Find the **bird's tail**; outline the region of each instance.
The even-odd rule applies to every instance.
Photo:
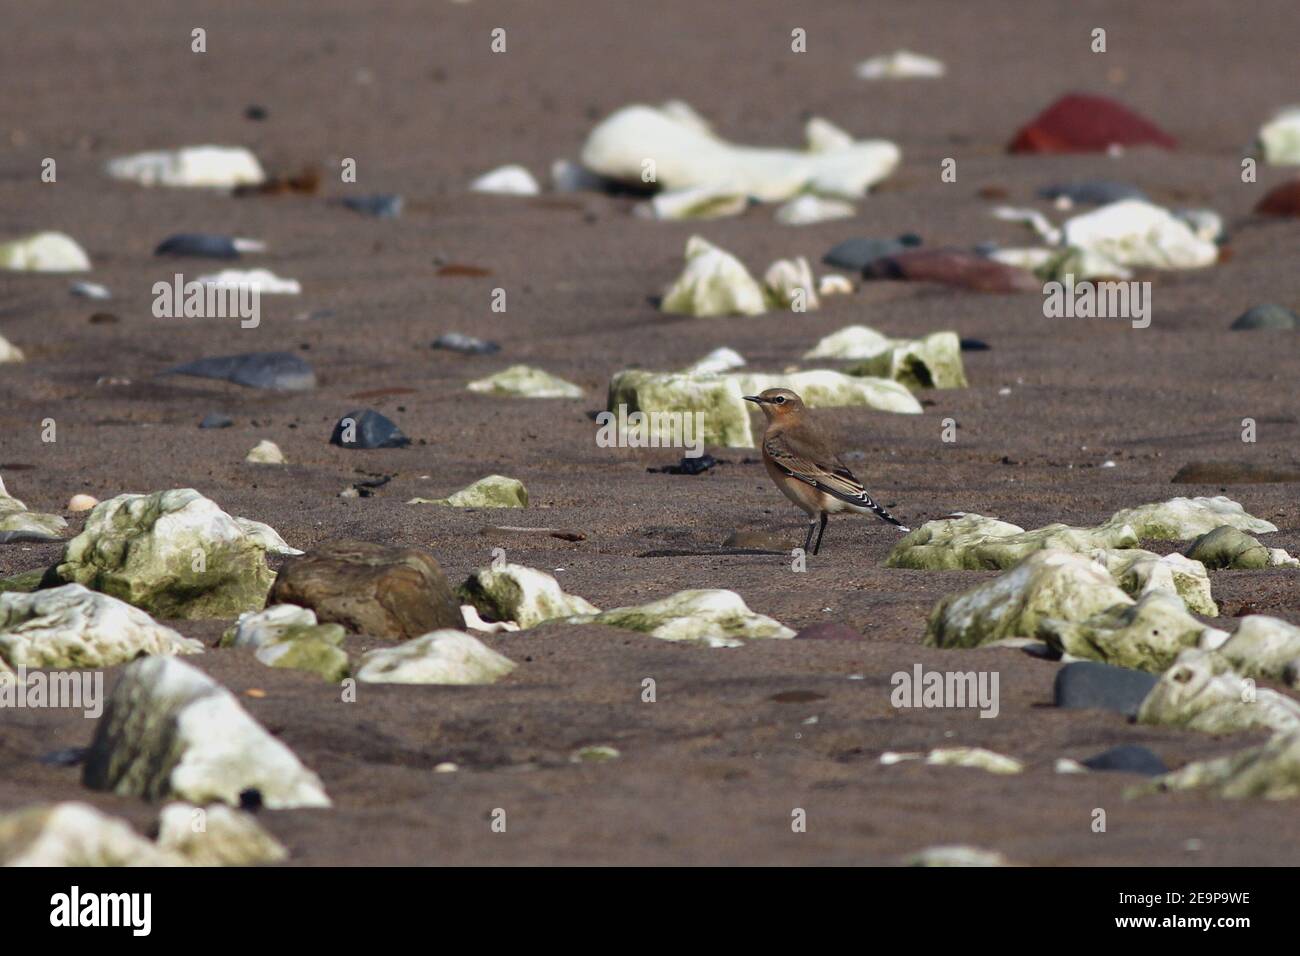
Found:
[[[860,507],[872,513],[882,520],[899,528],[902,532],[907,533],[911,530],[868,495],[865,492],[854,497]]]

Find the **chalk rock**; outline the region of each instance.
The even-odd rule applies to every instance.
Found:
[[[472,382],[467,386],[470,391],[501,396],[535,398],[582,398],[586,394],[582,388],[540,369],[524,365],[515,365],[500,372]]]
[[[235,517],[234,521],[254,543],[261,547],[269,554],[280,556],[301,555],[303,551],[290,547],[279,534],[267,524],[242,517]]]
[[[1279,112],[1259,130],[1257,143],[1265,162],[1280,165],[1300,165],[1300,107],[1289,107]]]
[[[666,313],[708,317],[737,314],[759,315],[767,311],[767,300],[763,289],[734,256],[698,236],[692,236],[685,247],[686,266],[681,275],[665,290],[660,309]]]
[[[818,281],[818,293],[823,297],[852,294],[855,288],[853,284],[848,278],[841,275],[831,273],[822,275]]]
[[[1224,496],[1189,498],[1181,497],[1118,511],[1100,527],[1112,528],[1127,525],[1143,540],[1190,540],[1224,525],[1252,533],[1270,533],[1278,530],[1275,525],[1246,513],[1241,504]]]
[[[1157,778],[1152,783],[1132,790],[1132,796],[1172,790],[1209,789],[1218,796],[1231,799],[1253,798],[1286,799],[1300,796],[1300,731],[1287,734],[1276,734],[1267,743],[1221,758],[1190,763],[1179,770]]]
[[[198,276],[198,281],[206,285],[234,289],[246,289],[259,294],[276,294],[297,295],[301,293],[301,285],[297,280],[280,277],[267,269],[240,270],[229,269],[216,273]]]
[[[493,621],[514,621],[521,628],[531,628],[549,620],[574,616],[600,613],[599,609],[581,597],[564,592],[554,577],[539,570],[516,564],[507,564],[501,568],[481,568],[473,572],[458,591],[459,596],[487,619]]]
[[[764,274],[764,285],[770,300],[776,306],[798,312],[812,311],[820,308],[816,284],[809,262],[805,257],[775,261]]]
[[[279,447],[273,442],[263,439],[247,453],[245,461],[249,463],[258,464],[281,465],[288,463]]]
[[[98,499],[86,494],[78,494],[71,497],[66,506],[66,510],[73,513],[78,513],[91,510],[99,503]]]
[[[1300,627],[1278,619],[1262,615],[1250,615],[1242,618],[1236,631],[1224,641],[1222,632],[1213,632],[1201,641],[1201,647],[1212,651],[1228,662],[1242,677],[1255,677],[1281,681],[1292,687],[1300,687]]]
[[[175,866],[183,862],[179,857],[157,846],[136,832],[126,821],[108,816],[92,806],[82,802],[68,801],[55,804],[44,804],[25,808],[0,816],[0,867],[88,867]]]
[[[66,520],[59,515],[30,512],[22,501],[10,496],[0,476],[0,543],[24,541],[49,541],[58,540],[67,526]]]
[[[662,220],[714,219],[740,215],[749,207],[750,201],[748,196],[724,183],[661,191],[646,203],[636,208],[638,213],[650,218]]]
[[[1183,652],[1161,677],[1156,686],[1144,701],[1137,717],[1138,723],[1179,727],[1219,734],[1255,729],[1266,729],[1282,733],[1290,733],[1300,730],[1300,703],[1285,695],[1265,688],[1258,688],[1233,671],[1229,663],[1213,653],[1190,649]]]
[[[503,166],[484,174],[473,181],[469,189],[474,192],[498,194],[531,196],[540,194],[540,188],[535,178],[525,167],[516,164]]]
[[[85,252],[71,237],[59,232],[47,231],[9,242],[0,244],[0,269],[34,272],[73,272],[90,270],[91,264]]]
[[[740,596],[732,590],[682,590],[656,602],[570,618],[571,623],[593,623],[640,632],[663,640],[695,642],[711,647],[739,647],[748,639],[769,638],[783,639],[794,638],[795,632],[774,619],[752,612]]]
[[[908,857],[906,861],[908,865],[922,867],[1001,867],[1009,865],[1008,860],[1000,852],[967,845],[936,845],[924,849]]]
[[[14,668],[65,670],[83,668],[106,668],[133,660],[142,655],[201,654],[204,645],[155,622],[148,614],[108,595],[97,593],[75,583],[70,585],[27,593],[14,592],[0,593],[0,659]]]
[[[746,362],[739,353],[729,347],[720,347],[683,369],[680,374],[685,375],[705,375],[722,373],[745,366]]]
[[[432,348],[457,352],[462,354],[477,355],[486,355],[498,353],[501,347],[498,343],[455,332],[440,335],[432,344]]]
[[[173,657],[150,657],[128,665],[109,699],[87,755],[82,782],[93,789],[155,799],[172,796],[198,803],[217,801],[238,806],[243,792],[256,791],[267,808],[324,807],[331,804],[318,777],[303,766],[289,748],[269,734],[243,709],[232,694],[203,673]]]
[[[507,658],[489,648],[476,638],[458,630],[442,629],[405,642],[393,647],[373,650],[363,655],[356,676],[357,680],[369,683],[425,684],[490,684],[513,671],[516,665]]]
[[[1179,596],[1191,612],[1216,617],[1219,609],[1213,599],[1206,565],[1178,554],[1163,556],[1137,548],[1108,548],[1091,552],[1090,556],[1102,563],[1124,591],[1135,599],[1158,589]]]
[[[175,489],[146,495],[123,494],[101,503],[92,510],[81,533],[66,544],[61,562],[51,571],[57,580],[85,585],[162,617],[190,618],[227,617],[262,606],[273,578],[262,542],[249,535],[233,518],[194,489]]]
[[[1206,567],[1212,569],[1263,569],[1270,565],[1270,551],[1256,539],[1233,527],[1225,525],[1214,529],[1198,537],[1186,551],[1186,557],[1199,561]]]
[[[289,858],[288,850],[259,824],[254,815],[219,804],[201,808],[184,802],[174,802],[164,807],[159,818],[158,849],[173,854],[192,866],[248,866],[281,862]]]
[[[1062,245],[1100,258],[1123,268],[1189,269],[1206,267],[1217,262],[1220,252],[1214,242],[1200,237],[1182,220],[1160,207],[1145,201],[1133,199],[1110,204],[1067,220],[1062,229]],[[1088,271],[1095,273],[1103,268],[1093,265]]]
[[[804,359],[825,358],[856,359],[864,360],[849,369],[849,374],[887,378],[913,387],[958,388],[967,386],[961,355],[960,337],[954,332],[938,332],[916,339],[891,339],[865,326],[855,325],[846,327],[820,340],[815,347],[804,355]]]
[[[632,105],[618,110],[597,125],[588,136],[581,155],[583,167],[620,182],[642,185],[646,160],[654,162],[654,180],[667,190],[722,184],[765,202],[785,200],[805,191],[845,199],[859,198],[896,168],[901,155],[897,145],[883,140],[855,141],[823,120],[811,120],[807,129],[810,148],[804,151],[735,146],[716,136],[689,107]]]
[[[928,620],[925,644],[939,647],[977,647],[1003,638],[1035,636],[1041,622],[1050,619],[1063,622],[1084,620],[1114,605],[1131,605],[1132,601],[1114,582],[1104,568],[1088,558],[1071,552],[1050,549],[1034,552],[1009,571],[966,592],[946,597],[937,604]]]
[[[2,336],[0,336],[0,364],[7,363],[15,363],[24,361],[25,357],[24,353]]]
[[[881,764],[892,765],[912,760],[921,760],[930,765],[967,767],[981,769],[998,774],[1015,774],[1023,771],[1024,766],[1021,761],[984,748],[972,747],[947,747],[934,749],[927,753],[912,752],[900,753],[889,751],[882,753],[880,760]]]
[[[1037,626],[1035,636],[1044,641],[1054,650],[1078,659],[1097,660],[1117,666],[1159,672],[1168,669],[1184,649],[1196,647],[1207,634],[1215,631],[1194,618],[1175,594],[1160,590],[1145,594],[1135,603],[1127,596],[1088,615],[1077,615],[1067,618],[1057,615],[1044,615]]]
[[[842,200],[822,198],[814,195],[804,194],[790,200],[778,208],[774,215],[775,221],[781,224],[795,226],[812,224],[855,217],[856,209],[852,203]]]
[[[113,298],[107,286],[97,283],[81,281],[72,283],[69,290],[71,294],[78,297],[101,301]]]
[[[935,58],[900,49],[892,53],[874,56],[860,63],[856,68],[856,75],[860,78],[868,80],[887,80],[917,78],[936,78],[944,76],[946,71],[944,64]]]
[[[665,418],[665,412],[674,416],[702,414],[703,434],[693,436],[708,445],[728,447],[754,447],[754,440],[749,412],[739,383],[731,376],[651,372],[642,370],[626,370],[614,373],[608,389],[607,410],[617,415],[620,405],[625,406],[628,413],[642,412],[646,417],[644,431],[648,441],[668,444],[673,438],[673,419]]]
[[[528,506],[528,493],[520,480],[498,475],[490,475],[477,481],[444,499],[412,498],[407,504],[434,504],[465,508],[523,508]]]
[[[1004,570],[1014,567],[1031,554],[1047,549],[1089,554],[1100,549],[1137,548],[1138,537],[1131,529],[1124,526],[1089,528],[1072,527],[1059,523],[1028,531],[1008,523],[974,514],[964,514],[957,518],[931,521],[911,532],[899,541],[887,559],[886,566],[924,570]]]
[[[243,185],[260,185],[266,178],[258,159],[243,147],[195,146],[166,151],[151,151],[117,158],[107,162],[106,171],[111,178],[128,180],[147,186],[222,188],[228,189]]]
[[[381,638],[408,639],[442,628],[464,628],[464,619],[438,562],[426,551],[344,540],[324,543],[302,557],[287,559],[267,599],[267,604],[288,603],[313,610],[321,622],[337,622],[351,630]]]
[[[344,627],[336,623],[319,624],[313,610],[286,604],[277,604],[260,611],[241,614],[235,626],[224,634],[221,641],[222,646],[251,648],[259,661],[269,666],[309,671],[315,673],[332,682],[338,682],[348,675],[349,665],[347,654],[339,647],[345,635]]]
[[[1058,99],[1018,132],[1008,147],[1008,152],[1058,153],[1081,152],[1105,152],[1115,147],[1148,145],[1166,149],[1175,149],[1178,142],[1149,121],[1109,97],[1081,94],[1069,94]]]
[[[738,372],[726,376],[738,382],[742,395],[756,395],[769,388],[785,387],[797,392],[808,407],[864,406],[881,411],[905,414],[921,414],[922,406],[906,386],[890,379],[853,375],[825,369],[814,369],[784,373]]]

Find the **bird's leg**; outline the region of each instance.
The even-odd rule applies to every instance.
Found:
[[[807,533],[803,548],[804,552],[807,553],[812,545],[812,541],[817,521],[815,514],[810,519]]]
[[[820,512],[820,524],[816,542],[813,550],[813,554],[818,555],[822,538],[828,519],[828,512]],[[810,526],[810,534],[811,532],[811,524]]]

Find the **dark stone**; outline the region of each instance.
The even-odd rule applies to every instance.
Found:
[[[500,351],[500,345],[494,342],[455,332],[440,335],[432,344],[432,348],[458,352],[464,354],[476,354],[483,355],[494,354]]]
[[[1269,303],[1253,307],[1240,315],[1231,325],[1231,330],[1295,330],[1300,322],[1292,311],[1279,305]]]
[[[45,753],[38,758],[40,763],[51,766],[76,766],[84,762],[90,748],[84,747],[68,747]]]
[[[990,350],[991,346],[979,339],[971,338],[960,338],[960,347],[961,351],[983,351]]]
[[[777,693],[769,697],[770,701],[781,703],[806,703],[826,699],[826,695],[808,690],[791,690]]]
[[[59,536],[36,531],[0,531],[0,544],[21,543],[43,543],[54,542],[64,540]]]
[[[1148,200],[1146,193],[1131,184],[1108,180],[1087,180],[1085,181],[1050,185],[1039,190],[1038,196],[1051,200],[1064,197],[1079,205],[1104,205],[1128,199]]]
[[[808,626],[799,630],[795,635],[795,639],[850,641],[858,641],[865,640],[864,635],[851,627],[841,623],[828,621]]]
[[[1281,184],[1267,193],[1256,206],[1254,210],[1258,214],[1283,217],[1295,217],[1300,216],[1300,178]]]
[[[223,235],[199,233],[182,233],[167,237],[154,249],[154,254],[159,256],[200,257],[220,259],[237,259],[240,254],[232,237]]]
[[[198,427],[202,429],[217,429],[229,427],[233,426],[233,420],[228,416],[218,413],[210,413],[201,420]]]
[[[1068,709],[1098,709],[1115,711],[1130,717],[1136,716],[1140,705],[1159,680],[1156,674],[1089,661],[1067,663],[1057,671],[1054,684],[1054,702],[1057,707]]]
[[[262,121],[268,118],[268,112],[266,108],[262,106],[254,104],[247,107],[243,115],[248,119],[254,121]]]
[[[352,197],[345,197],[341,200],[343,205],[362,214],[385,219],[395,219],[400,217],[403,209],[404,201],[400,195],[392,194],[374,194]]]
[[[1172,479],[1172,483],[1218,485],[1295,482],[1300,481],[1300,468],[1284,466],[1276,466],[1246,462],[1220,461],[1194,461],[1182,466]]]
[[[1177,141],[1146,119],[1109,97],[1084,94],[1067,94],[1056,101],[1019,131],[1008,146],[1008,151],[1014,153],[1049,153],[1106,152],[1111,145],[1130,146],[1148,145],[1166,149],[1177,148]]]
[[[207,358],[175,367],[161,374],[167,375],[178,374],[223,380],[253,388],[287,391],[309,390],[315,387],[316,379],[311,366],[295,354],[284,352],[266,352]]]
[[[920,246],[922,242],[921,238],[913,234],[906,234],[894,239],[854,238],[843,241],[835,246],[823,256],[823,263],[839,268],[859,271],[877,259],[904,251],[909,248]]]
[[[984,292],[998,293],[1021,292],[1042,292],[1042,282],[1032,272],[1009,266],[969,251],[953,249],[922,249],[891,255],[876,259],[862,270],[864,279],[888,279],[912,281],[927,281]]]
[[[1152,776],[1168,773],[1168,769],[1160,758],[1148,748],[1138,745],[1120,745],[1082,761],[1082,765],[1092,770],[1126,772]]]
[[[425,550],[346,540],[324,543],[305,555],[286,559],[267,598],[267,607],[283,602],[314,610],[320,622],[340,623],[351,630],[381,638],[410,639],[441,628],[463,629],[465,625],[460,606],[438,562]]]
[[[372,449],[405,447],[411,443],[410,439],[401,432],[397,425],[385,416],[373,410],[367,409],[352,411],[343,416],[336,424],[330,439],[330,443],[341,447],[353,449]],[[345,440],[345,423],[350,420],[353,425],[352,434],[347,437],[352,440]]]
[[[683,457],[679,464],[655,468],[648,468],[647,472],[679,475],[698,475],[710,470],[721,463],[712,456],[707,454],[696,457]]]
[[[246,812],[255,813],[261,809],[263,805],[263,797],[260,790],[253,788],[247,788],[239,793],[238,797],[240,809]]]

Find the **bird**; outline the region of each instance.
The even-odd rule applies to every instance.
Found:
[[[804,544],[805,553],[812,545],[812,554],[818,554],[829,514],[845,511],[872,514],[906,532],[910,530],[874,500],[834,451],[830,441],[809,414],[801,397],[789,388],[771,388],[753,396],[744,396],[745,400],[757,404],[767,419],[761,444],[762,458],[770,477],[784,495],[809,515],[809,528]]]

